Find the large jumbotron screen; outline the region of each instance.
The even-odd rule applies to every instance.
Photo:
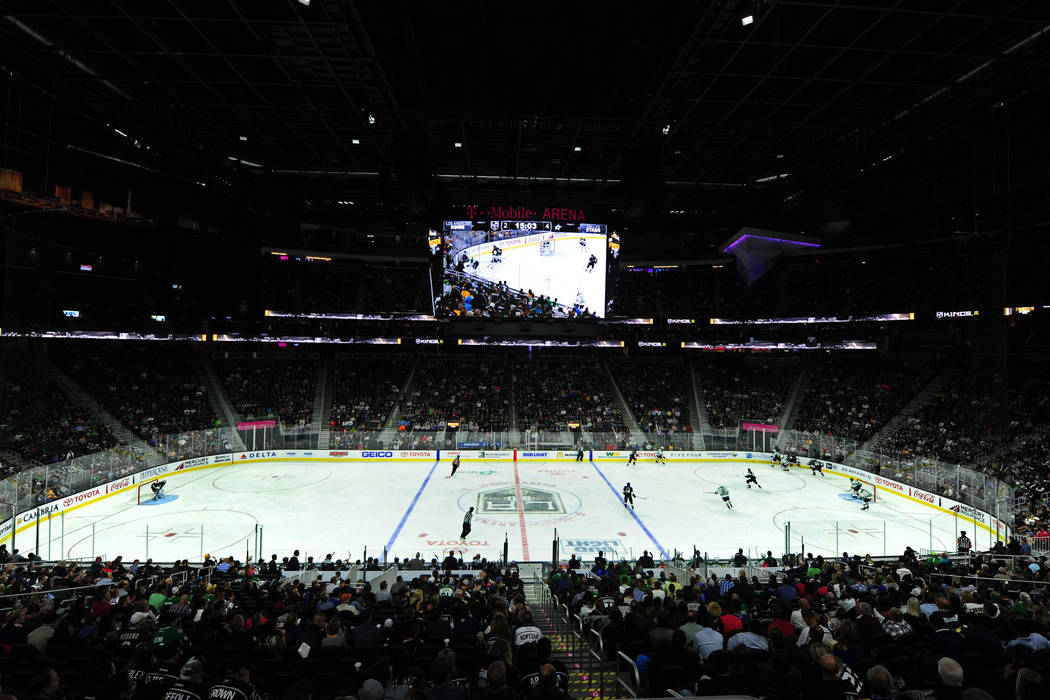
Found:
[[[443,305],[437,312],[442,316],[473,316],[492,317],[548,315],[561,318],[605,317],[608,240],[606,224],[503,220],[499,221],[444,221],[442,230]]]

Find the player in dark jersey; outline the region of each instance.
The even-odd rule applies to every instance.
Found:
[[[632,448],[629,455],[628,459],[627,466],[631,466],[633,464],[637,465],[637,448]]]
[[[749,467],[745,475],[747,488],[750,489],[752,484],[756,486],[761,489],[761,485],[757,481],[757,477]]]
[[[815,459],[809,462],[809,466],[811,469],[811,475],[815,475],[819,473],[823,477],[825,476],[823,472],[823,464]]]
[[[589,258],[586,268],[586,272],[591,272],[595,268],[597,261],[596,256],[592,254]]]
[[[633,511],[634,507],[634,490],[629,481],[623,489],[623,494],[625,508],[629,506]]]

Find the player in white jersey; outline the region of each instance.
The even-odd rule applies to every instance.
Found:
[[[720,485],[716,490],[710,493],[715,493],[720,496],[729,509],[733,508],[730,498],[728,490],[725,486]]]
[[[666,461],[664,455],[662,446],[658,446],[657,449],[655,458],[657,463],[666,465]]]

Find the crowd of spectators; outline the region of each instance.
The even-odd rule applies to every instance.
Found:
[[[450,421],[459,423],[459,433],[462,440],[466,435],[508,430],[510,421],[511,363],[503,359],[482,359],[441,356],[432,359],[421,372],[417,373],[410,389],[401,404],[401,421],[403,427],[439,431]]]
[[[810,368],[806,391],[796,407],[795,430],[824,433],[861,442],[868,440],[894,416],[901,411],[931,379],[936,368],[932,363],[919,361],[874,361],[870,358],[852,360],[824,358]]]
[[[151,562],[96,559],[92,564],[69,562],[45,565],[0,547],[0,594],[8,596],[0,636],[0,668],[4,691],[20,698],[96,698],[100,700],[172,698],[331,700],[338,698],[425,700],[488,698],[494,700],[567,698],[568,676],[564,663],[550,659],[551,643],[534,623],[532,608],[515,569],[504,570],[481,560],[466,565],[454,559],[430,571],[417,556],[394,581],[375,584],[343,578],[345,565],[330,558],[311,566],[294,556],[280,563],[274,555],[269,562],[240,562],[231,557],[193,566],[185,561],[162,567]],[[308,584],[282,575],[316,567],[324,578]]]
[[[624,423],[605,387],[604,373],[599,362],[592,358],[581,357],[555,360],[532,360],[514,364],[514,387],[519,429],[523,431],[545,431],[554,432],[567,430],[568,422],[579,422],[583,430],[591,432],[611,432],[625,430]]]
[[[411,371],[412,361],[410,357],[393,355],[382,359],[374,358],[347,358],[339,361],[335,367],[332,406],[330,416],[330,446],[342,447],[364,444],[366,448],[378,446],[378,436],[391,412],[400,401],[402,388]]]
[[[149,440],[161,435],[215,427],[218,420],[210,404],[207,389],[194,356],[183,348],[169,347],[165,344],[139,344],[120,342],[67,343],[53,345],[52,358],[64,371],[119,421],[143,439]]]
[[[609,361],[609,367],[624,398],[642,430],[647,434],[648,445],[673,445],[679,449],[692,449],[692,427],[690,422],[689,395],[690,376],[687,365],[680,361],[663,361],[643,359],[615,359]]]
[[[702,362],[697,369],[710,424],[716,429],[736,429],[742,420],[748,420],[776,424],[783,410],[785,401],[798,375],[798,368],[779,365],[757,365],[721,362]]]
[[[71,398],[41,371],[36,368],[30,358],[19,353],[5,353],[0,380],[0,449],[11,450],[23,459],[44,463],[50,463],[99,451],[115,445],[117,441],[105,426],[97,421],[86,408]],[[5,477],[17,469],[17,463],[8,459],[1,468]]]
[[[428,267],[421,264],[383,264],[352,261],[268,261],[263,268],[262,283],[263,301],[266,308],[295,313],[325,312],[330,313],[379,313],[416,311],[430,314],[429,283]]]
[[[964,367],[945,378],[942,386],[925,406],[906,418],[894,433],[881,439],[876,448],[881,452],[905,457],[913,455],[937,458],[950,463],[972,463],[978,456],[990,453],[1005,443],[1008,438],[1005,400],[1006,393],[1005,376],[976,364]]]
[[[235,410],[246,420],[260,420],[279,419],[284,427],[302,427],[311,423],[318,365],[316,360],[261,356],[257,357],[234,357],[214,358],[212,362]]]
[[[1050,602],[1047,598],[1050,568],[1045,558],[1022,557],[1023,547],[1015,541],[990,553],[956,560],[940,553],[921,558],[909,547],[900,558],[879,560],[843,553],[842,558],[794,557],[783,566],[770,554],[763,564],[779,569],[777,574],[748,577],[744,570],[721,577],[680,579],[650,570],[652,559],[608,564],[600,555],[589,572],[570,561],[569,571],[554,571],[549,581],[551,592],[588,629],[599,632],[605,657],[614,661],[621,652],[634,662],[640,673],[639,697],[659,697],[668,690],[702,696],[739,695],[776,700],[878,698],[905,700],[924,698],[1014,698],[1026,700],[1046,697],[1050,658]]]
[[[574,300],[550,298],[542,294],[536,294],[530,289],[520,290],[509,287],[506,281],[490,282],[467,273],[445,273],[441,294],[435,301],[436,314],[440,318],[473,317],[498,318],[594,318],[595,311],[586,306],[581,307],[574,305]]]

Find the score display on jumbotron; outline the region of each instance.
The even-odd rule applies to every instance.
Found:
[[[537,317],[549,314],[557,318],[604,317],[606,310],[606,288],[608,245],[606,224],[544,220],[450,220],[442,223],[442,245],[443,287],[440,315],[447,317],[470,316],[495,317]],[[537,301],[541,295],[549,301],[545,306]],[[496,289],[501,284],[506,284],[506,293]]]

